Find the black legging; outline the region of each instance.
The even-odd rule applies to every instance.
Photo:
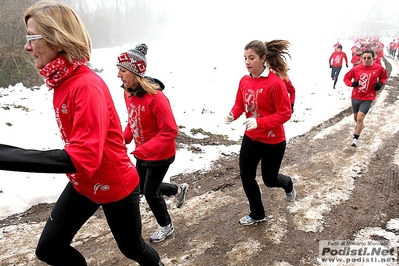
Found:
[[[100,205],[92,201],[75,190],[71,183],[68,183],[53,209],[42,233],[36,250],[36,254],[39,259],[51,265],[75,265],[73,266],[87,265],[85,260],[81,253],[70,245],[74,237],[78,231],[83,225],[96,211],[101,206],[102,206],[106,219],[120,250],[127,258],[134,260],[141,265],[160,265],[160,258],[157,252],[150,245],[146,244],[141,235],[142,228],[139,204],[139,186],[130,195],[119,201]]]
[[[137,159],[136,167],[140,178],[140,184],[141,194],[144,194],[147,201],[157,221],[160,226],[165,226],[171,224],[171,218],[167,209],[167,206],[165,201],[163,195],[168,196],[168,197],[177,194],[178,188],[176,184],[174,184],[163,182],[163,180],[168,170],[170,165],[174,160],[174,156],[168,159],[156,161],[146,161]]]
[[[261,219],[265,218],[265,212],[262,202],[260,189],[256,179],[257,166],[261,160],[261,173],[264,184],[268,187],[280,187],[284,189],[286,193],[290,193],[293,188],[291,177],[280,174],[279,173],[281,162],[283,158],[286,146],[286,141],[276,144],[267,144],[257,141],[251,140],[248,136],[244,135],[242,142],[239,159],[240,173],[244,190],[250,205],[250,212],[249,216],[254,219]]]

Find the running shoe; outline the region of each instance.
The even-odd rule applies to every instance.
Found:
[[[170,225],[164,226],[159,226],[157,230],[150,236],[150,242],[158,243],[166,239],[166,237],[170,235],[174,232],[174,228],[172,223],[168,224]]]
[[[358,143],[358,139],[354,138],[352,140],[351,146],[357,148]]]
[[[265,218],[257,220],[252,218],[248,215],[243,217],[239,220],[239,222],[240,224],[246,226],[252,225],[256,223],[260,223],[265,221],[266,220]]]
[[[186,183],[182,183],[184,184],[179,184],[180,189],[180,194],[176,196],[176,207],[179,208],[184,204],[186,195],[188,191],[189,185]]]
[[[296,198],[296,192],[294,188],[293,188],[292,192],[288,193],[286,193],[286,198],[287,202],[294,202]]]

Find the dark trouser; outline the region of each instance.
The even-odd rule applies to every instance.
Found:
[[[256,180],[257,166],[261,160],[261,171],[264,184],[268,187],[280,187],[284,189],[286,193],[290,193],[293,188],[291,177],[280,174],[279,173],[280,166],[283,158],[286,146],[286,141],[276,144],[267,144],[252,140],[244,134],[242,142],[239,159],[240,174],[244,190],[250,205],[250,212],[249,216],[254,219],[261,219],[265,218],[265,211],[262,202],[260,189]]]
[[[96,211],[101,206],[88,198],[78,193],[69,182],[54,207],[42,233],[36,250],[36,254],[39,259],[51,265],[75,265],[73,266],[87,265],[85,260],[81,253],[70,245],[74,237],[78,231],[83,225]],[[137,262],[141,265],[160,265],[160,258],[156,250],[144,242],[141,234],[142,230],[141,218],[139,204],[139,188],[137,187],[132,193],[123,199],[118,201],[101,205],[110,228],[121,252],[128,258]]]
[[[342,66],[336,67],[332,66],[332,68],[331,77],[334,78],[334,86],[336,85],[338,78],[339,75],[342,68]]]
[[[140,178],[140,184],[141,194],[144,194],[147,201],[157,221],[160,226],[165,226],[171,223],[171,218],[168,212],[165,200],[164,201],[163,195],[168,196],[168,197],[176,194],[178,190],[178,186],[174,184],[166,183],[162,182],[168,170],[170,165],[174,160],[174,156],[169,159],[158,161],[145,161],[137,159],[136,167]]]

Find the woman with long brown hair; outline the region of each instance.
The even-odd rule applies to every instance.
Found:
[[[279,173],[280,166],[283,158],[286,146],[286,139],[283,124],[290,119],[292,113],[290,101],[286,87],[282,79],[287,77],[288,66],[285,60],[285,55],[289,55],[287,49],[290,42],[283,40],[277,40],[266,42],[256,40],[247,44],[244,49],[245,64],[249,73],[240,80],[235,102],[230,112],[225,118],[225,123],[230,123],[238,118],[244,113],[246,117],[244,124],[246,128],[242,142],[239,159],[240,174],[244,190],[250,205],[250,213],[239,220],[241,225],[250,225],[265,221],[265,212],[261,197],[260,189],[256,180],[256,172],[260,161],[263,182],[268,187],[279,187],[284,189],[287,201],[291,202],[295,200],[296,194],[291,177]],[[270,69],[274,70],[279,76],[273,73]]]

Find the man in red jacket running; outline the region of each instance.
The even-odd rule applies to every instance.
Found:
[[[338,78],[338,77],[342,68],[342,64],[344,59],[345,59],[346,65],[347,68],[348,66],[348,61],[346,53],[342,51],[342,45],[338,45],[336,49],[331,55],[329,59],[329,64],[331,69],[332,69],[331,73],[331,77],[334,82],[333,87],[334,90],[336,85]]]
[[[358,145],[358,139],[364,127],[364,119],[371,106],[372,101],[376,99],[376,92],[381,89],[383,85],[385,85],[388,77],[385,69],[379,64],[374,64],[373,61],[375,54],[373,50],[366,50],[362,52],[362,64],[352,68],[344,77],[344,83],[348,86],[353,87],[351,98],[352,104],[352,108],[354,115],[354,119],[356,123],[354,130],[354,136],[350,145],[356,148]]]

